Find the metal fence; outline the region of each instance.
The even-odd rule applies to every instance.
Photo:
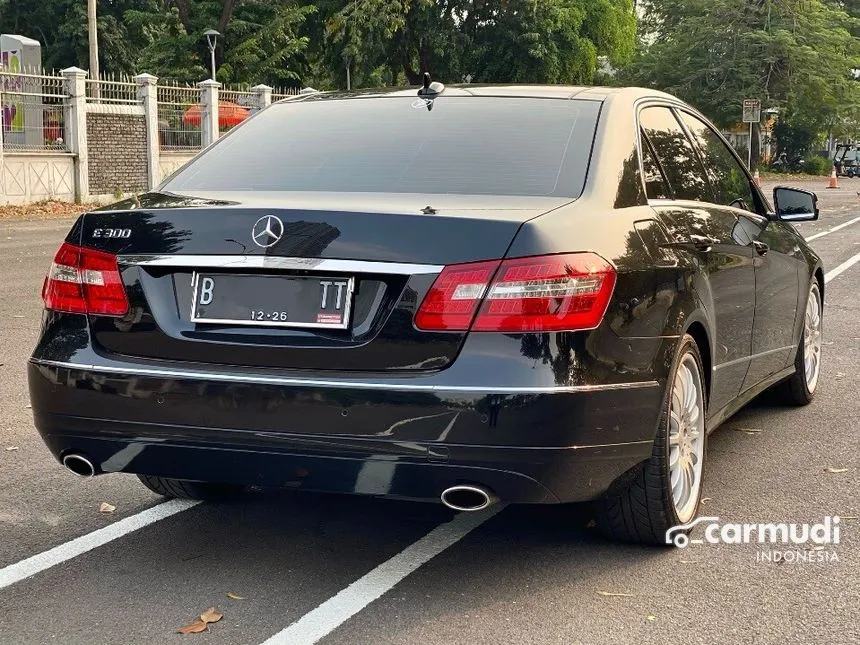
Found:
[[[67,96],[62,77],[37,74],[19,74],[0,71],[0,104],[2,104],[2,129],[3,149],[7,151],[66,151],[64,121],[64,103]]]
[[[272,94],[272,101],[274,102],[283,99],[292,97],[297,96],[304,93],[311,93],[304,90],[300,90],[297,88],[276,88]]]
[[[157,90],[159,141],[160,149],[166,151],[174,151],[197,150],[202,147],[201,125],[204,107],[201,103],[201,93],[198,87],[183,86],[176,85],[158,85]]]
[[[249,89],[220,89],[219,94],[219,133],[222,134],[228,131],[246,119],[258,109],[258,97]]]
[[[128,77],[122,77],[118,80],[110,77],[98,79],[86,79],[86,102],[91,103],[98,103],[128,105],[138,105],[142,102],[138,98],[137,84]]]

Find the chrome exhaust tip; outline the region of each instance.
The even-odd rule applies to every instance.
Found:
[[[456,511],[467,512],[472,512],[484,510],[499,501],[495,494],[482,486],[472,485],[457,485],[448,488],[443,491],[440,497],[442,504],[451,509]]]
[[[95,474],[95,468],[91,461],[83,455],[77,454],[68,454],[62,458],[62,464],[69,470],[79,476],[85,478],[92,478]]]

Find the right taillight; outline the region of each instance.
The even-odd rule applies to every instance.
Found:
[[[129,305],[118,267],[116,256],[100,251],[63,243],[57,253],[45,281],[42,292],[42,296],[47,309],[61,312],[116,316],[123,316],[128,312]]]
[[[593,252],[576,253],[509,259],[498,261],[446,266],[434,283],[416,315],[415,324],[419,329],[431,330],[502,332],[571,331],[593,329],[599,325],[605,313],[615,285],[616,273],[611,264]]]

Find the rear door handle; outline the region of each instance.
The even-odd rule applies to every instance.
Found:
[[[757,253],[761,256],[766,255],[769,250],[769,245],[757,240],[752,243]]]
[[[695,234],[689,234],[686,240],[661,244],[660,247],[688,249],[692,248],[698,251],[707,252],[711,251],[713,246],[719,243],[719,239]]]
[[[707,252],[711,250],[714,245],[719,243],[718,239],[703,235],[691,234],[690,236],[690,241],[696,250]]]

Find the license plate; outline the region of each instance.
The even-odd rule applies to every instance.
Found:
[[[192,278],[191,322],[304,328],[348,329],[355,279],[346,277],[206,274],[194,272]]]

